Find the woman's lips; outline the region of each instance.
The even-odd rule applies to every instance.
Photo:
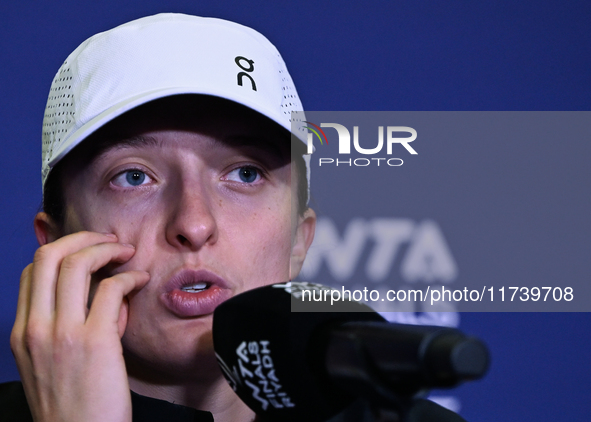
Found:
[[[211,314],[217,306],[232,296],[232,291],[226,281],[213,273],[205,270],[193,271],[195,270],[183,270],[173,276],[165,286],[165,291],[160,297],[165,306],[174,314],[179,317],[194,317]],[[183,287],[187,288],[204,282],[209,287],[198,292],[190,292],[182,290]]]

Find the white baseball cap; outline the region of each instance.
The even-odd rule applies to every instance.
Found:
[[[250,28],[225,20],[170,13],[164,13],[135,20],[89,38],[70,54],[57,73],[52,83],[43,121],[42,182],[44,186],[50,171],[68,152],[100,127],[127,111],[153,100],[177,94],[202,94],[216,96],[242,104],[262,114],[291,132],[292,111],[303,111],[295,86],[278,51],[264,36]],[[305,144],[306,134],[303,125],[297,136]],[[309,162],[306,162],[309,180]],[[296,113],[304,120],[303,113]]]

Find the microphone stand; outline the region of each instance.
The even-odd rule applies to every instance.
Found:
[[[389,327],[385,325],[352,322],[333,331],[327,350],[326,365],[329,376],[335,384],[355,396],[363,398],[368,404],[375,422],[466,422],[459,415],[433,402],[423,398],[430,388],[452,387],[463,381],[481,378],[488,368],[489,358],[487,347],[477,339],[465,336],[457,330],[439,327],[409,326],[395,324]],[[400,341],[393,341],[393,335]]]

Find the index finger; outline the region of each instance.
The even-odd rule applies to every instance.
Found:
[[[31,316],[43,318],[50,318],[53,314],[55,310],[55,305],[56,285],[58,278],[60,265],[65,257],[87,247],[102,243],[113,242],[117,242],[117,237],[113,234],[109,234],[83,231],[68,235],[60,238],[55,241],[42,246],[36,251],[33,263],[30,291],[31,296],[30,303],[30,310]]]

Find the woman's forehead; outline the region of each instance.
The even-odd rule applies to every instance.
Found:
[[[145,158],[157,158],[177,156],[199,155],[213,167],[217,166],[220,161],[225,161],[239,156],[243,158],[248,157],[261,163],[270,170],[284,166],[291,161],[290,151],[283,142],[248,132],[217,136],[205,131],[178,129],[173,128],[142,132],[131,137],[114,137],[104,144],[104,148],[95,151],[86,162],[94,164],[108,164],[113,159],[120,158],[129,154],[134,155],[138,154]]]

